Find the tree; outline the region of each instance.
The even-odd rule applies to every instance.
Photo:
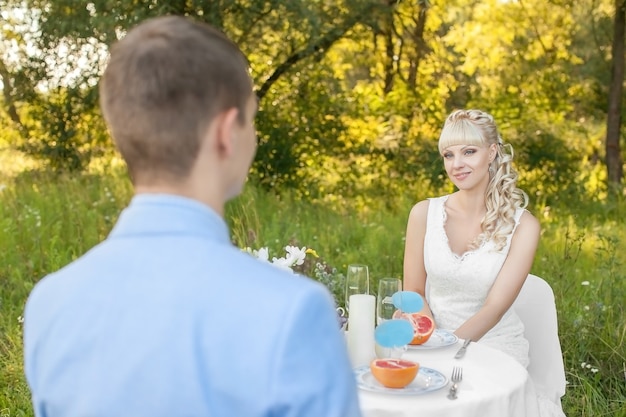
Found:
[[[52,157],[67,158],[71,163],[55,165],[81,168],[103,136],[87,130],[91,125],[103,130],[97,107],[97,83],[110,45],[141,20],[166,13],[191,16],[219,27],[241,47],[249,61],[260,104],[257,121],[259,147],[250,178],[266,187],[295,187],[301,195],[328,200],[349,196],[367,200],[368,194],[383,191],[390,195],[423,195],[447,185],[435,142],[446,115],[454,108],[475,107],[490,111],[498,121],[505,141],[514,144],[522,185],[535,200],[549,205],[567,194],[593,199],[606,192],[608,155],[619,155],[619,148],[603,151],[609,92],[616,94],[610,83],[611,39],[624,39],[605,32],[613,19],[613,0],[175,0],[94,0],[80,4],[72,0],[0,0],[1,18],[6,19],[7,4],[30,11],[27,18],[37,23],[3,33],[6,39],[17,39],[21,54],[17,62],[0,54],[0,78],[6,79],[2,103],[8,115],[28,128],[24,149]],[[617,50],[612,57],[624,56]]]
[[[82,103],[72,100],[60,107],[56,103],[59,96],[49,97],[53,112],[38,111],[39,126],[56,126],[47,134],[50,143],[56,144],[55,152],[39,154],[45,158],[70,157],[71,164],[52,162],[56,166],[65,166],[79,169],[86,164],[76,162],[75,157],[88,158],[91,153],[85,151],[76,156],[76,149],[57,149],[61,145],[88,149],[81,142],[84,135],[77,135],[71,123],[58,123],[59,113],[65,121],[73,120],[83,112],[89,113],[95,110],[97,101],[97,81],[105,63],[107,48],[130,28],[145,19],[166,14],[191,16],[220,28],[239,44],[250,60],[258,95],[262,101],[274,102],[276,82],[296,74],[295,81],[299,78],[298,70],[308,71],[311,62],[319,61],[335,43],[356,25],[370,17],[376,8],[392,7],[377,0],[312,1],[302,0],[210,0],[200,1],[138,0],[107,1],[102,0],[79,4],[72,0],[27,0],[22,3],[16,0],[0,0],[4,4],[26,9],[37,24],[32,27],[30,37],[35,40],[35,52],[21,62],[28,76],[21,78],[31,82],[23,85],[19,95],[25,103],[41,105],[51,90],[68,97],[93,97],[92,91],[96,91],[96,99]],[[37,146],[30,131],[30,138],[24,138],[31,146],[24,148],[32,152],[44,152],[50,146]],[[294,147],[281,148],[285,161],[297,160]],[[260,144],[275,149],[282,147],[279,136]],[[274,151],[259,153],[269,158],[263,165],[272,167]],[[288,163],[283,166],[288,176],[294,164]],[[44,85],[44,93],[35,89],[36,85]],[[272,114],[267,112],[260,112],[260,119]],[[19,101],[11,96],[7,104]],[[58,87],[65,89],[64,93],[59,92]],[[13,116],[19,116],[19,107]],[[5,95],[13,92],[5,89]],[[276,146],[270,142],[279,141]]]

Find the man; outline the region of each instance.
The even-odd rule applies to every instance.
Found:
[[[257,146],[253,119],[257,106],[245,58],[236,46],[217,30],[184,18],[171,16],[145,21],[114,46],[100,86],[102,111],[118,148],[126,161],[136,193],[106,240],[76,261],[40,281],[29,297],[25,314],[25,370],[37,416],[233,416],[276,416],[347,417],[360,415],[354,379],[330,294],[320,284],[261,262],[232,246],[223,216],[225,203],[241,191]]]

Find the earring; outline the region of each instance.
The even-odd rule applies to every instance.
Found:
[[[493,176],[495,173],[495,169],[491,164],[488,169],[490,175]]]

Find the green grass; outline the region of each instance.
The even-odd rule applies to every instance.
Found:
[[[617,201],[610,206],[601,204],[579,205],[543,210],[538,216],[542,222],[543,234],[533,270],[552,284],[557,300],[561,338],[569,385],[563,403],[567,416],[626,416],[626,377],[623,372],[626,361],[626,331],[625,318],[626,283],[624,268],[625,254],[621,249],[626,239],[626,230],[618,214],[623,202]],[[0,192],[0,361],[0,411],[8,410],[10,416],[32,415],[29,393],[23,377],[21,316],[27,295],[38,279],[79,256],[106,236],[121,210],[131,197],[131,188],[124,174],[113,169],[114,173],[68,176],[56,176],[33,172],[0,176],[0,184],[6,185]],[[414,201],[406,199],[390,210],[384,196],[373,199],[367,210],[352,208],[349,202],[334,206],[315,205],[295,200],[287,194],[273,195],[248,186],[244,194],[228,206],[227,217],[231,227],[233,240],[240,247],[269,247],[273,256],[280,256],[286,243],[314,248],[321,258],[309,259],[337,269],[339,276],[349,263],[364,263],[370,266],[373,285],[384,276],[402,277],[403,240],[407,214]]]

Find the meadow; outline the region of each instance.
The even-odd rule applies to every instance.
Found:
[[[568,388],[562,402],[567,416],[626,416],[626,326],[625,319],[626,281],[624,272],[626,229],[621,218],[624,200],[609,203],[566,202],[560,207],[530,207],[542,224],[542,237],[532,272],[546,279],[554,288],[559,315],[560,336],[566,367]],[[82,174],[61,175],[29,170],[24,166],[11,171],[4,168],[16,162],[5,155],[0,158],[0,293],[0,416],[33,416],[22,364],[22,318],[24,303],[32,287],[42,276],[63,266],[106,237],[121,210],[132,196],[131,187],[122,168],[109,167]],[[242,248],[269,246],[271,256],[282,256],[284,245],[291,244],[313,248],[319,257],[309,254],[305,272],[325,282],[341,302],[341,276],[349,263],[365,263],[370,267],[373,289],[381,277],[401,277],[406,216],[412,204],[427,195],[408,195],[395,198],[391,208],[385,195],[372,197],[367,207],[354,207],[350,201],[343,201],[332,206],[316,204],[295,199],[288,193],[270,193],[248,183],[244,194],[228,205],[227,220],[231,228],[233,243]]]

